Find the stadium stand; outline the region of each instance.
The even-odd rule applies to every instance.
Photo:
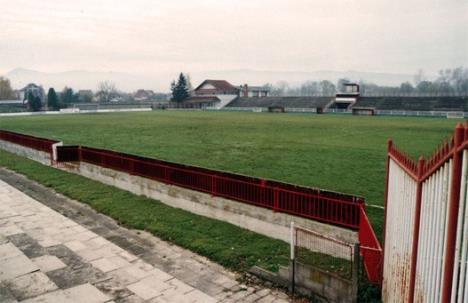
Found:
[[[360,97],[353,107],[374,108],[378,110],[392,110],[415,111],[457,111],[468,112],[468,97]]]
[[[241,97],[236,99],[227,105],[227,107],[244,108],[267,108],[272,107],[295,108],[310,108],[323,109],[329,103],[334,100],[334,97],[258,97],[260,98],[252,97],[245,98]]]

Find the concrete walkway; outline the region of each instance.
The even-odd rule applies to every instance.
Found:
[[[199,256],[145,233],[127,230],[119,226],[111,219],[96,213],[88,207],[77,202],[55,194],[44,203],[59,203],[59,213],[4,182],[0,182],[0,302],[81,302],[86,303],[117,302],[286,302],[290,299],[282,292],[258,286],[248,286],[238,283],[235,274]],[[29,184],[28,189],[42,186],[35,184]],[[12,174],[9,178],[18,178],[22,178]],[[49,191],[43,187],[41,191]]]

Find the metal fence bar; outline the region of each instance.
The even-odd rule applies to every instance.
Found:
[[[467,192],[468,184],[468,151],[464,150],[463,153],[463,160],[462,175],[459,212],[457,234],[457,238],[454,273],[452,281],[451,302],[462,303],[468,301],[468,279],[467,274],[468,236],[468,196]]]

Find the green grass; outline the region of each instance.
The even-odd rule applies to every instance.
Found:
[[[225,170],[255,176],[275,179],[292,183],[329,189],[364,196],[368,203],[382,205],[384,188],[386,141],[390,137],[414,157],[431,152],[442,139],[450,134],[455,125],[455,120],[424,118],[370,117],[288,114],[170,111],[155,111],[153,112],[49,116],[9,117],[0,119],[0,128],[61,140],[66,144],[79,144],[110,149],[211,168]]]
[[[287,114],[169,111],[152,111],[154,112],[44,116],[0,118],[0,128],[64,141],[65,144],[79,144],[120,151],[211,168],[234,172],[364,196],[369,204],[383,205],[383,200],[387,138],[393,138],[394,142],[415,158],[421,154],[428,155],[441,140],[450,135],[457,121],[444,119],[389,117],[372,117],[333,115]],[[381,233],[383,210],[368,208],[369,216],[379,237]]]
[[[8,168],[24,175],[30,179],[49,187],[60,193],[89,205],[98,211],[113,218],[123,225],[131,228],[149,231],[159,237],[191,250],[229,268],[239,271],[244,271],[255,265],[274,271],[278,269],[278,265],[287,265],[289,258],[289,245],[283,241],[275,240],[224,222],[193,214],[186,211],[168,206],[158,201],[133,194],[89,179],[81,176],[65,172],[0,150],[0,166]]]

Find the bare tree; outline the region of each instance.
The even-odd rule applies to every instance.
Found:
[[[117,96],[117,92],[118,92],[114,83],[110,81],[105,81],[100,83],[99,84],[98,89],[96,93],[96,95],[98,102],[110,102],[111,100]]]
[[[423,70],[421,69],[419,69],[414,77],[413,81],[414,81],[415,86],[417,86],[422,82],[426,80],[426,78]]]
[[[14,96],[9,79],[2,77],[0,77],[0,99],[12,99]]]

